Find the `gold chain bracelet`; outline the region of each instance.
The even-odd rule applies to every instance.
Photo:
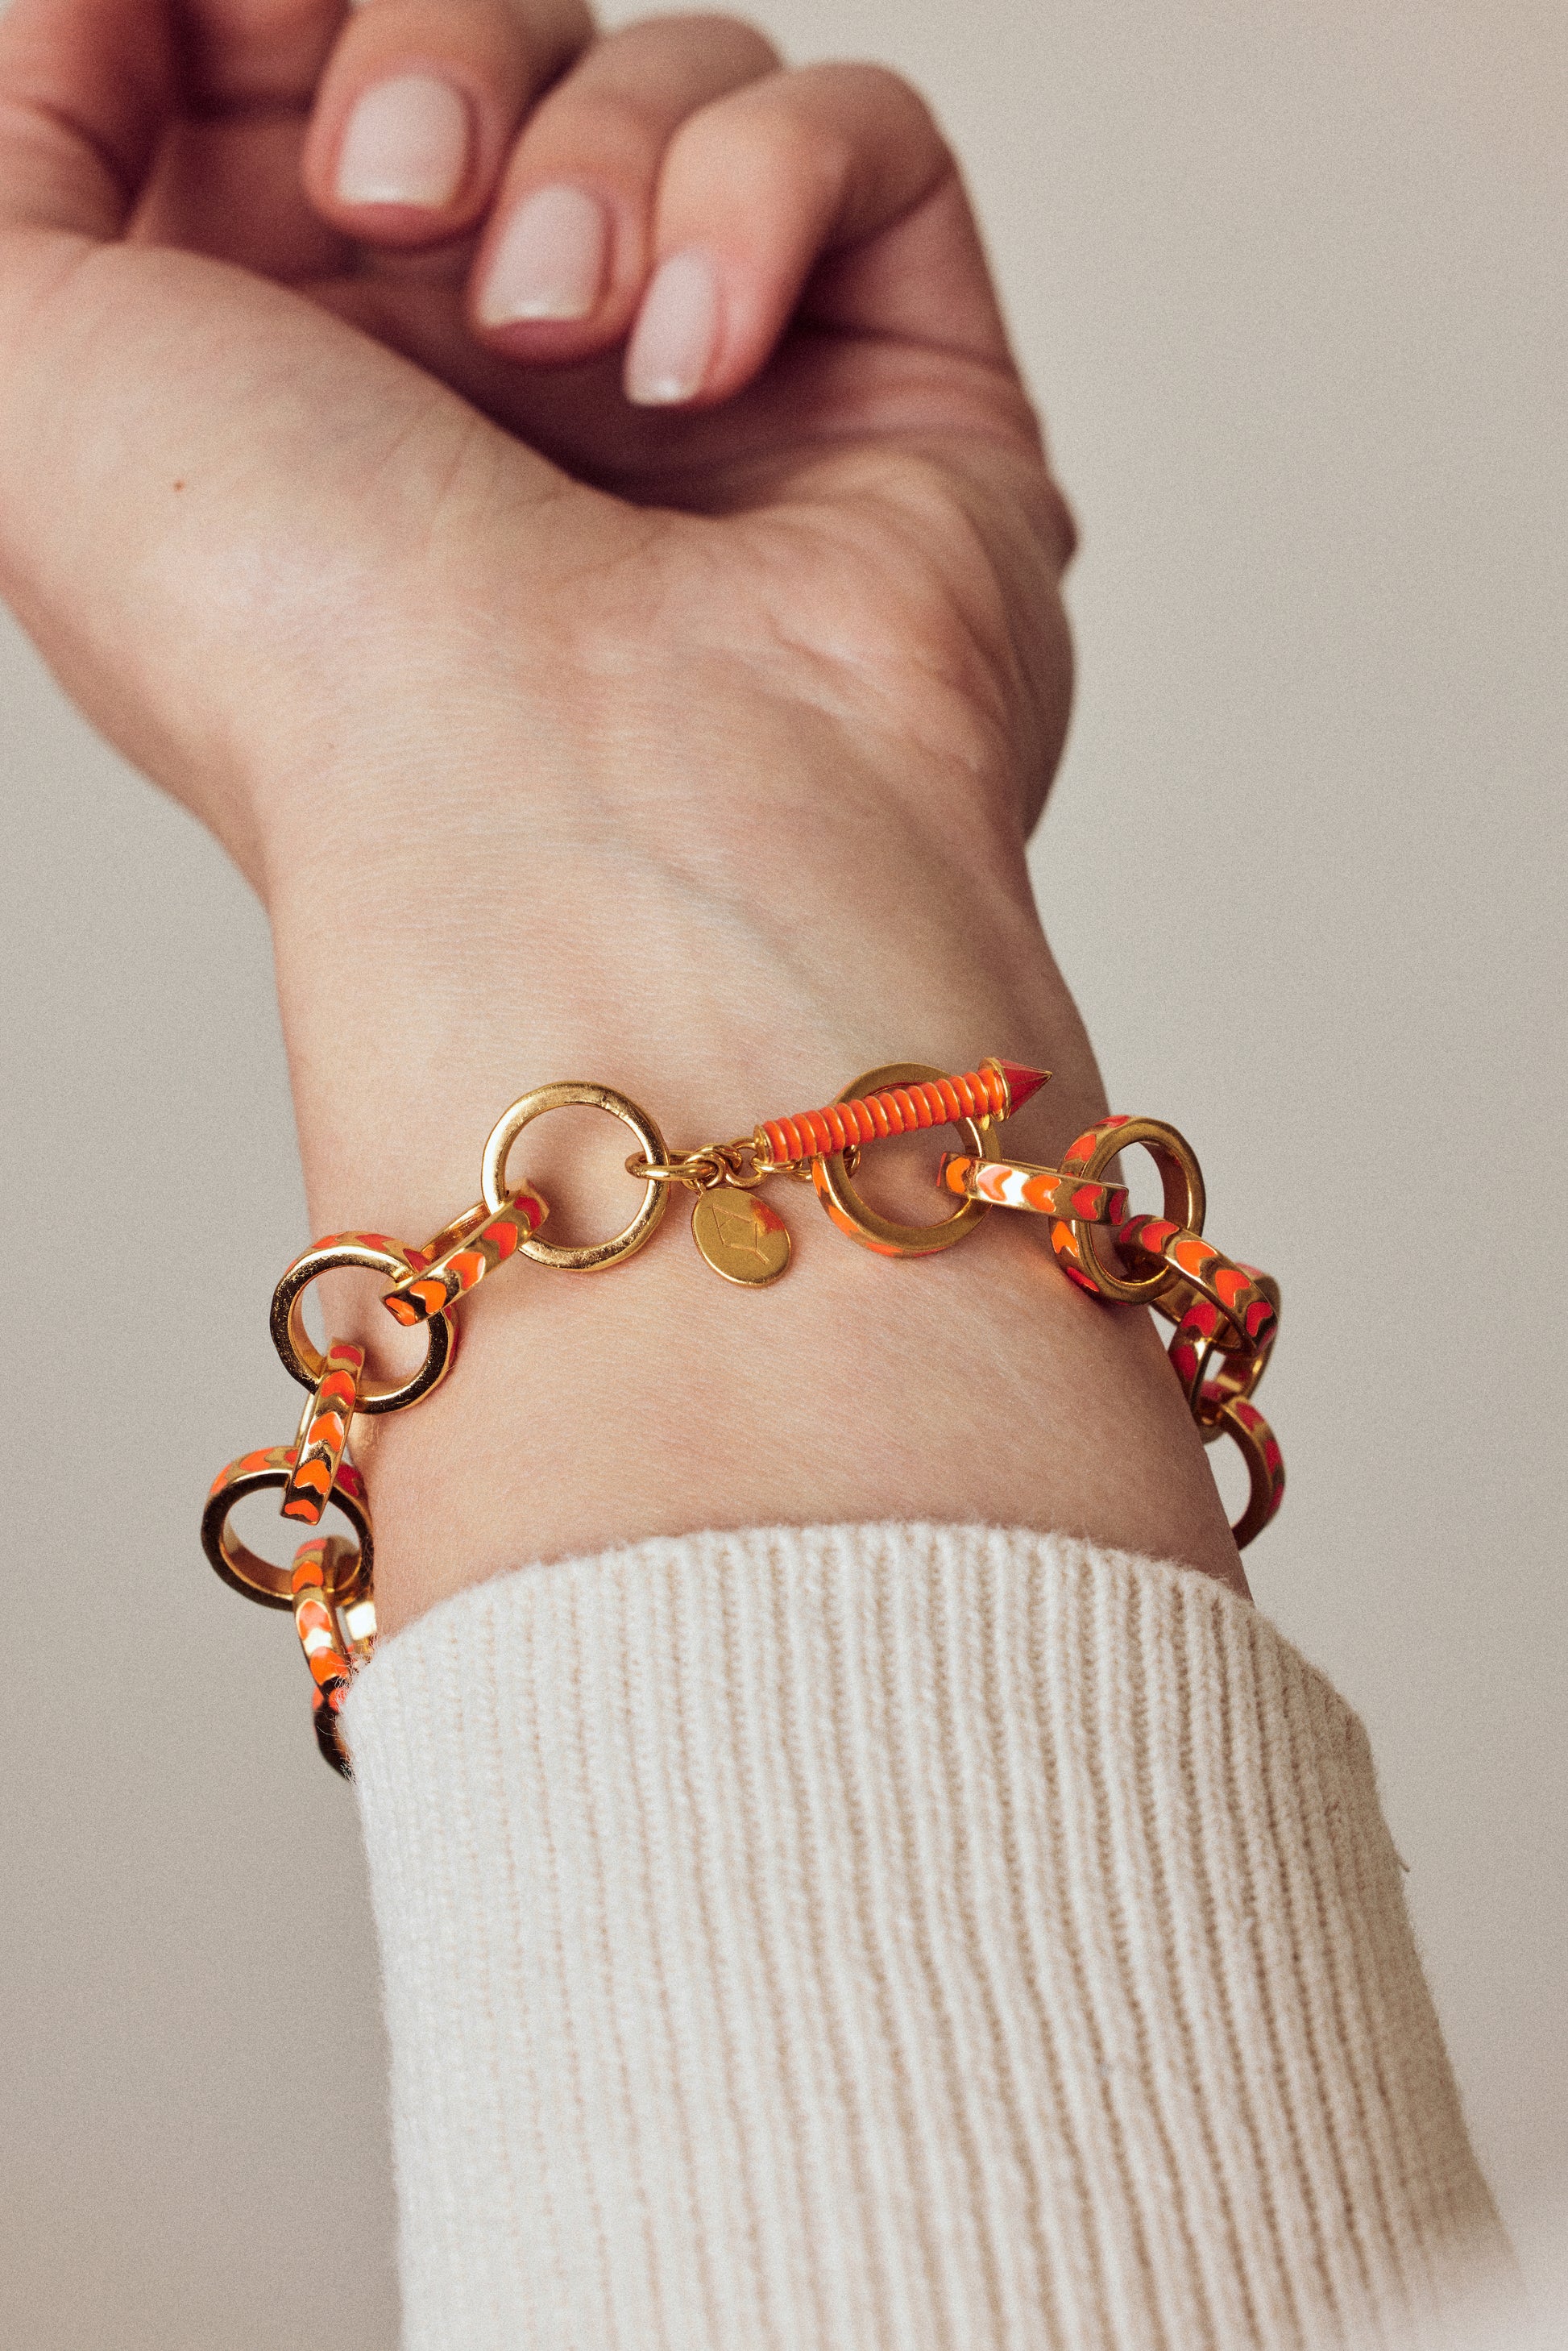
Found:
[[[993,1131],[1048,1080],[1049,1073],[991,1058],[958,1077],[921,1064],[889,1064],[865,1073],[826,1108],[759,1124],[749,1135],[671,1154],[650,1116],[625,1095],[597,1083],[565,1081],[532,1089],[504,1112],[483,1145],[478,1200],[418,1249],[375,1232],[335,1234],[314,1244],[286,1268],[272,1298],[270,1332],[285,1367],[308,1392],[293,1444],[252,1452],[227,1465],[212,1485],[202,1519],[202,1545],[220,1577],[252,1601],[291,1611],[312,1677],[314,1726],[324,1756],[347,1777],[350,1767],[338,1718],[354,1675],[374,1649],[373,1539],[364,1481],[348,1451],[354,1416],[392,1413],[422,1401],[445,1379],[456,1348],[455,1308],[481,1281],[516,1254],[568,1271],[599,1271],[630,1258],[652,1238],[677,1186],[693,1193],[691,1233],[702,1259],[729,1282],[765,1287],[786,1271],[793,1249],[786,1223],[758,1192],[774,1176],[809,1183],[836,1227],[885,1257],[921,1257],[956,1245],[996,1206],[1045,1217],[1056,1261],[1078,1287],[1106,1302],[1148,1305],[1177,1326],[1168,1355],[1205,1444],[1229,1434],[1249,1468],[1250,1498],[1231,1533],[1244,1548],[1275,1515],[1285,1484],[1279,1445],[1252,1400],[1277,1337],[1281,1292],[1272,1276],[1223,1255],[1203,1238],[1205,1188],[1195,1154],[1176,1129],[1153,1119],[1110,1116],[1078,1137],[1055,1168],[1000,1157]],[[542,1238],[548,1206],[532,1185],[508,1177],[509,1155],[526,1127],[550,1110],[586,1104],[620,1119],[639,1145],[626,1165],[643,1190],[631,1219],[607,1241],[572,1248]],[[387,1282],[380,1302],[398,1322],[428,1334],[421,1369],[398,1383],[370,1381],[362,1346],[335,1338],[317,1351],[303,1327],[305,1294],[319,1275],[346,1267],[373,1271]],[[900,1224],[870,1208],[853,1184],[861,1152],[879,1138],[952,1124],[967,1148],[942,1157],[937,1180],[958,1204],[932,1225]],[[273,1564],[241,1542],[229,1525],[234,1506],[249,1493],[280,1489],[282,1516],[313,1531],[287,1566]],[[1161,1176],[1163,1216],[1132,1215],[1126,1186],[1106,1178],[1118,1154],[1136,1144],[1151,1155]],[[316,1533],[329,1503],[347,1519],[353,1538]]]

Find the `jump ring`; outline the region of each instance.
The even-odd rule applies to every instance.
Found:
[[[698,1191],[710,1190],[727,1179],[722,1161],[705,1151],[680,1155],[673,1160],[659,1162],[634,1153],[624,1163],[628,1173],[639,1180],[667,1186],[686,1185]]]

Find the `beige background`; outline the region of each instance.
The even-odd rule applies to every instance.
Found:
[[[933,92],[972,172],[1024,356],[1085,530],[1073,590],[1083,661],[1078,717],[1036,864],[1052,932],[1089,1014],[1117,1105],[1165,1112],[1193,1135],[1211,1180],[1213,1230],[1282,1275],[1287,1336],[1267,1395],[1292,1469],[1288,1510],[1252,1556],[1259,1595],[1370,1720],[1416,1916],[1484,2158],[1513,2216],[1568,2173],[1561,1306],[1563,726],[1567,35],[1555,5],[1126,5],[1126,0],[776,0],[753,9],[798,56],[852,51],[892,59]],[[395,2325],[375,1968],[351,1804],[310,1751],[300,1665],[283,1621],[241,1606],[202,1564],[193,1520],[213,1469],[244,1446],[286,1437],[298,1402],[264,1339],[270,1282],[305,1236],[263,921],[197,830],[96,747],[11,631],[0,635],[0,767],[6,821],[5,1240],[9,1515],[5,1698],[0,2335],[39,2351],[390,2346]]]

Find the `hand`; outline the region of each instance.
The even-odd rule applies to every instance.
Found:
[[[1064,636],[1054,585],[1070,534],[1012,366],[958,174],[921,101],[889,74],[857,67],[783,73],[761,36],[724,18],[664,19],[597,42],[576,0],[380,0],[357,13],[265,0],[196,7],[190,38],[145,0],[18,0],[0,33],[3,554],[6,589],[69,686],[123,750],[208,817],[265,883],[278,826],[333,732],[375,733],[413,664],[435,690],[532,708],[562,664],[667,706],[672,657],[767,672],[758,693],[872,720],[878,738],[957,763],[1027,823],[1037,810],[1065,720]],[[578,316],[504,321],[530,302]]]
[[[783,73],[757,34],[723,19],[659,20],[597,41],[576,0],[377,0],[357,13],[282,0],[207,0],[178,19],[142,0],[16,0],[0,30],[0,554],[6,591],[70,690],[119,747],[212,824],[263,892],[272,914],[313,1216],[417,1234],[472,1197],[478,1139],[508,1097],[549,1074],[597,1074],[649,1101],[678,1142],[741,1130],[884,1059],[1041,1053],[1059,1073],[1034,1126],[1041,1155],[1102,1107],[1091,1056],[1037,928],[1023,855],[1064,732],[1070,668],[1057,584],[1072,536],[1012,365],[960,178],[921,101],[893,77],[862,67]],[[694,1259],[616,1277],[617,1309],[566,1282],[472,1301],[463,1427],[531,1428],[538,1477],[486,1483],[466,1520],[430,1460],[459,1426],[455,1381],[425,1410],[385,1424],[375,1475],[428,1578],[419,1598],[519,1557],[722,1517],[974,1513],[1075,1526],[1237,1574],[1199,1457],[1144,1321],[1099,1313],[992,1217],[961,1265],[887,1269],[835,1239],[834,1296],[915,1317],[904,1349],[820,1362],[823,1295],[794,1277],[772,1295],[767,1380]],[[980,1328],[1023,1269],[1033,1289],[1013,1357],[953,1388],[955,1309]],[[1030,1367],[1061,1383],[1060,1335],[1072,1338],[1056,1437],[1028,1434]],[[576,1399],[517,1364],[515,1325],[580,1365]],[[1117,1470],[1062,1475],[1063,1426],[1106,1445]],[[1180,1466],[1145,1480],[1119,1466],[1149,1425]],[[1010,1416],[1023,1426],[984,1474],[948,1472]],[[785,1430],[786,1477],[754,1472],[763,1421]],[[642,1319],[656,1377],[625,1372],[626,1316]],[[794,1348],[815,1382],[814,1406],[778,1401]],[[528,1164],[550,1189],[551,1144]]]

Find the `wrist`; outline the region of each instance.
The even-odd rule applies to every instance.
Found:
[[[954,1251],[916,1263],[875,1258],[836,1234],[809,1194],[774,1193],[794,1242],[788,1272],[764,1292],[716,1280],[688,1238],[689,1201],[677,1196],[650,1244],[635,1259],[593,1278],[525,1266],[464,1301],[462,1354],[450,1381],[417,1412],[378,1422],[362,1455],[376,1511],[380,1622],[389,1632],[467,1584],[538,1561],[592,1554],[648,1537],[744,1526],[891,1520],[998,1523],[1085,1534],[1110,1547],[1183,1561],[1245,1591],[1208,1468],[1148,1316],[1138,1310],[1105,1311],[1074,1290],[1049,1259],[1045,1238],[999,1214]]]
[[[860,1068],[910,1054],[960,1067],[980,1034],[1026,1055],[1046,1046],[1062,1141],[1100,1107],[1093,1062],[1037,924],[1017,826],[1000,814],[1014,787],[1006,769],[981,782],[836,730],[802,749],[798,714],[771,744],[754,707],[708,710],[704,744],[667,729],[657,758],[639,748],[659,733],[645,705],[606,721],[599,742],[551,718],[513,729],[504,748],[479,731],[367,753],[354,785],[326,769],[317,785],[326,817],[314,825],[275,800],[270,820],[268,896],[313,1222],[432,1217],[501,1105],[544,1075],[595,1075],[639,1098],[673,1103],[681,1132],[726,1133]],[[378,1198],[365,1200],[365,1168],[373,1167]],[[954,803],[986,801],[980,822]]]
[[[896,1519],[990,1521],[1084,1533],[1110,1546],[1184,1560],[1244,1590],[1200,1447],[1147,1314],[1093,1304],[1064,1281],[1036,1221],[992,1215],[957,1250],[915,1263],[869,1255],[834,1230],[812,1194],[783,1184],[772,1194],[795,1244],[787,1276],[763,1293],[717,1280],[686,1230],[694,1203],[676,1190],[647,1249],[591,1279],[524,1262],[463,1300],[458,1372],[420,1411],[358,1425],[379,1530],[378,1589],[389,1632],[448,1593],[511,1567],[702,1528]],[[641,1194],[623,1166],[629,1137],[617,1121],[567,1110],[531,1124],[512,1151],[506,1181],[528,1177],[553,1204],[547,1239],[595,1242],[628,1221]],[[941,1137],[927,1134],[877,1146],[858,1186],[882,1210],[915,1223],[936,1222],[945,1207],[933,1181]],[[688,1148],[753,1124],[761,1097],[754,1068],[722,1118],[688,1123],[668,1087],[637,1081],[637,1098],[662,1129],[665,1150]],[[326,1306],[333,1333],[369,1342],[382,1373],[407,1374],[369,1281],[356,1276]],[[469,1137],[471,1167],[422,1217],[376,1218],[415,1243],[479,1189],[476,1124]],[[1004,1148],[1023,1156],[1060,1155],[1045,1093],[1006,1127]],[[773,1095],[774,1113],[809,1102],[811,1092]],[[363,1225],[363,1212],[317,1221]]]
[[[944,814],[958,781],[842,738],[802,755],[798,713],[773,760],[732,726],[699,764],[664,747],[633,780],[625,754],[557,747],[521,781],[492,754],[409,771],[399,789],[430,789],[426,821],[384,820],[355,858],[329,841],[278,872],[272,898],[313,1228],[384,1230],[417,1245],[477,1196],[480,1145],[508,1101],[552,1078],[596,1079],[640,1102],[675,1149],[748,1132],[756,1122],[826,1100],[867,1067],[910,1059],[957,1071],[992,1050],[1056,1073],[1005,1134],[1018,1155],[1049,1161],[1105,1108],[1087,1041],[1037,925],[1002,770],[985,781],[990,823]],[[691,1245],[683,1195],[640,1256],[591,1278],[519,1264],[465,1301],[461,1366],[420,1411],[358,1425],[377,1520],[379,1604],[390,1629],[454,1589],[510,1567],[701,1527],[894,1518],[1015,1522],[1180,1559],[1239,1584],[1240,1572],[1203,1456],[1147,1313],[1106,1310],[1076,1294],[1052,1265],[1046,1236],[994,1215],[960,1249],[915,1263],[880,1259],[836,1233],[809,1192],[778,1194],[798,1252],[786,1279],[762,1293],[718,1281]],[[511,1164],[551,1201],[550,1238],[590,1241],[624,1225],[639,1196],[623,1166],[633,1139],[613,1120],[569,1110],[530,1126]],[[891,1214],[935,1222],[940,1136],[920,1137],[906,1167],[883,1145],[866,1188]],[[365,1338],[389,1371],[402,1343],[362,1278],[327,1301],[337,1335]]]

